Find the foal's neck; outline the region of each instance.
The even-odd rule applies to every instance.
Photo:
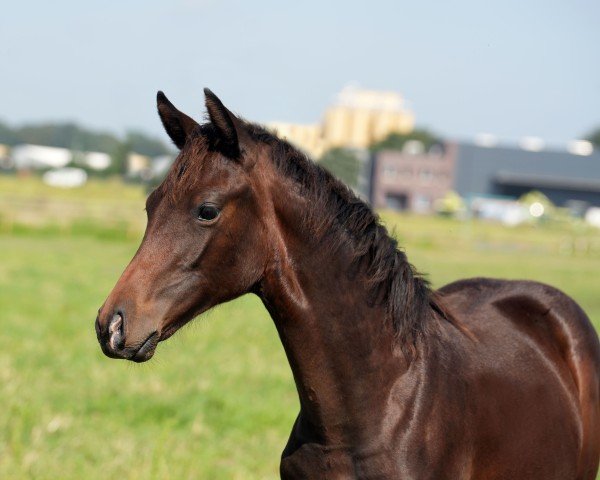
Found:
[[[385,306],[373,302],[364,277],[356,268],[347,247],[342,244],[337,246],[335,251],[328,250],[325,242],[317,244],[303,223],[305,208],[319,208],[298,195],[294,199],[293,189],[283,188],[277,193],[280,203],[285,197],[285,208],[274,208],[276,218],[271,236],[273,245],[273,261],[268,267],[261,285],[260,296],[275,322],[293,372],[301,404],[302,435],[310,437],[310,441],[330,445],[344,445],[358,436],[367,439],[371,432],[380,431],[380,425],[374,424],[373,410],[388,396],[406,366]]]

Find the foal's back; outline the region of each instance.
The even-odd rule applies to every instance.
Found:
[[[464,411],[474,428],[472,463],[473,478],[497,479],[594,480],[600,453],[600,346],[597,335],[587,316],[572,299],[557,289],[537,282],[496,280],[477,278],[452,283],[440,289],[449,310],[472,334],[473,340],[466,343],[467,369],[466,374],[475,408]]]

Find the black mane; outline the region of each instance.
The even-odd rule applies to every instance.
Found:
[[[415,342],[426,330],[435,311],[443,318],[452,319],[444,310],[439,296],[431,290],[429,283],[408,261],[405,254],[381,223],[378,215],[347,186],[288,142],[279,138],[259,125],[243,121],[243,127],[252,140],[270,146],[272,160],[278,171],[286,177],[292,179],[300,185],[305,195],[309,196],[319,208],[307,211],[304,223],[321,246],[333,252],[343,245],[349,247],[354,271],[361,273],[366,280],[373,305],[386,305],[396,335],[407,348],[406,353],[414,352]],[[160,196],[182,194],[193,189],[194,179],[201,175],[202,161],[194,165],[188,163],[188,158],[203,158],[208,151],[218,149],[218,138],[211,123],[199,125],[194,135],[202,141],[191,143],[192,155],[180,156],[171,169],[166,179],[158,188]]]
[[[307,214],[306,223],[317,239],[333,250],[343,244],[351,246],[354,265],[364,268],[373,303],[387,304],[388,310],[396,335],[410,347],[430,324],[426,320],[432,316],[434,311],[446,317],[438,297],[431,289],[428,282],[408,261],[404,252],[398,248],[397,241],[389,235],[387,229],[381,224],[379,216],[347,186],[322,167],[311,160],[288,142],[279,138],[258,125],[246,123],[246,129],[254,141],[265,143],[271,147],[273,163],[282,174],[297,181],[306,193],[315,199],[314,205],[320,205],[317,214]]]

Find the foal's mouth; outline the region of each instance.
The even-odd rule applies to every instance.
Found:
[[[97,317],[95,327],[98,340],[105,355],[111,358],[129,360],[137,363],[141,363],[149,360],[154,356],[158,343],[165,340],[171,336],[184,325],[195,316],[195,312],[191,310],[170,322],[163,328],[155,330],[141,341],[126,345],[125,321],[126,321],[122,312],[115,313],[109,323],[103,328],[100,323],[100,316]]]
[[[128,359],[138,363],[144,362],[152,358],[156,349],[160,337],[159,333],[155,331],[147,337],[137,350],[134,350],[133,354]]]

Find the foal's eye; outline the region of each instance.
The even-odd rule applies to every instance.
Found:
[[[218,216],[220,212],[218,208],[214,205],[210,204],[204,204],[199,207],[198,214],[198,219],[204,221],[209,221],[214,220]]]

